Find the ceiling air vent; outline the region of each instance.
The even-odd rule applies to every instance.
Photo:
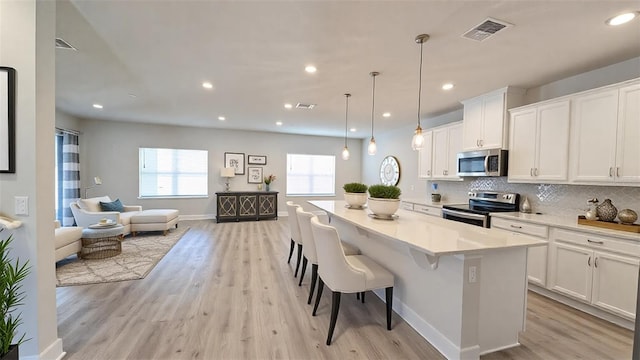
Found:
[[[306,109],[310,110],[314,108],[317,105],[315,104],[309,104],[297,103],[296,106],[296,108],[301,109]]]
[[[483,41],[487,39],[505,28],[513,26],[512,24],[499,20],[491,18],[488,18],[480,24],[474,27],[462,35],[462,37],[473,40],[478,41]]]
[[[63,49],[72,50],[76,51],[77,49],[61,38],[56,38],[55,41],[55,47],[59,49]]]

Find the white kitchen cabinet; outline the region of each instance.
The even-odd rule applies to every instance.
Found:
[[[549,276],[549,289],[579,300],[629,319],[635,319],[638,274],[640,267],[640,245],[635,242],[624,242],[591,234],[555,228],[552,232],[551,238]]]
[[[456,124],[440,127],[433,130],[433,151],[432,174],[432,179],[447,180],[463,180],[457,174],[457,153],[461,151],[462,133],[462,123],[456,123]]]
[[[544,246],[532,247],[528,248],[527,261],[527,273],[528,281],[546,288],[547,274],[547,261],[548,245]],[[517,221],[509,219],[504,219],[495,217],[491,217],[491,228],[499,228],[520,233],[538,237],[546,241],[548,240],[548,226]]]
[[[420,204],[414,204],[414,208],[413,211],[414,211],[428,215],[439,217],[442,217],[442,212],[441,207],[437,206],[431,206]]]
[[[433,131],[428,131],[423,133],[424,140],[424,144],[423,148],[419,150],[418,155],[418,177],[428,179],[432,177],[432,167],[433,145]]]
[[[464,151],[483,149],[501,148],[508,149],[508,118],[507,109],[521,104],[524,92],[524,90],[510,87],[506,87],[462,102],[464,106],[463,133],[463,140],[462,147]]]
[[[566,182],[568,178],[570,107],[569,98],[563,100],[547,102],[512,110],[510,121],[510,143],[508,177],[509,182]]]
[[[640,81],[633,81],[622,85],[612,86],[578,95],[572,99],[570,164],[571,168],[570,179],[572,183],[587,184],[595,184],[602,183],[626,185],[640,185],[640,140]]]

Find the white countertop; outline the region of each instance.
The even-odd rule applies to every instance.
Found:
[[[491,217],[501,218],[509,220],[514,220],[549,226],[558,227],[573,230],[582,231],[605,236],[611,236],[631,240],[640,241],[640,234],[636,233],[628,232],[578,224],[577,222],[577,218],[563,217],[552,215],[530,213],[510,212],[503,212],[499,213],[491,213]]]
[[[365,230],[387,238],[405,243],[411,247],[432,256],[475,253],[507,248],[538,246],[545,245],[548,242],[529,236],[499,229],[489,229],[448,220],[437,217],[425,216],[419,213],[400,209],[396,212],[397,218],[393,220],[383,220],[371,218],[369,209],[347,209],[345,201],[309,201],[309,203],[327,212],[330,216],[334,216]]]
[[[442,208],[443,205],[464,204],[464,202],[457,201],[449,201],[445,200],[438,202],[432,202],[430,199],[426,198],[406,198],[401,199],[402,202],[415,204],[435,207]]]

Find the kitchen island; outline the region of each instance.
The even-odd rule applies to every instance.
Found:
[[[525,327],[527,280],[526,267],[528,246],[545,246],[546,242],[529,236],[496,229],[488,229],[399,209],[395,220],[383,220],[371,218],[369,209],[348,209],[345,201],[309,201],[310,204],[327,213],[332,226],[336,227],[342,239],[360,248],[361,252],[385,267],[395,275],[394,311],[449,359],[479,359],[480,355],[519,345],[518,334]],[[383,299],[383,293],[376,291],[377,296]]]

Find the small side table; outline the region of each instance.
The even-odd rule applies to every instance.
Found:
[[[81,258],[86,259],[101,259],[115,256],[121,253],[121,246],[122,236],[124,232],[124,226],[120,225],[106,227],[86,228],[82,231],[82,240]]]

